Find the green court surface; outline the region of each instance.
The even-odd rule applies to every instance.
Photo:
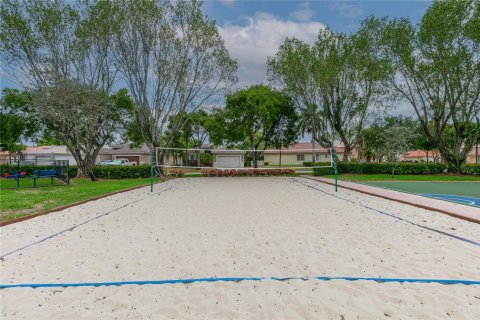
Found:
[[[480,207],[480,182],[427,182],[385,181],[370,181],[363,184],[385,188],[400,191],[406,192],[443,200],[471,205],[476,207]]]

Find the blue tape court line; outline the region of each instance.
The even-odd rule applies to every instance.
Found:
[[[18,252],[28,248],[32,246],[43,242],[49,239],[53,238],[62,234],[68,231],[71,231],[78,227],[100,218],[108,215],[112,213],[144,199],[145,198],[143,198],[136,200],[114,209],[105,213],[96,216],[92,218],[72,226],[72,227],[65,229],[48,236],[37,241],[16,249],[1,256],[0,257],[1,260],[10,255]],[[154,194],[156,195],[169,190],[173,187],[170,187],[166,189]]]
[[[480,198],[453,195],[439,194],[420,194],[423,196],[437,199],[452,202],[468,205],[480,208]]]
[[[304,183],[297,180],[295,181],[305,186],[313,189],[342,200],[359,205],[363,207],[384,215],[391,217],[397,220],[405,222],[418,227],[444,235],[448,236],[452,238],[472,244],[480,247],[480,243],[469,239],[465,238],[449,233],[422,225],[413,222],[394,215],[390,213],[382,211],[378,209],[365,205],[361,203],[350,200],[322,190],[314,187],[310,185]]]
[[[224,278],[202,278],[180,279],[153,280],[139,281],[96,282],[74,283],[50,283],[28,284],[1,284],[0,289],[19,288],[46,288],[69,287],[89,287],[112,286],[139,285],[183,284],[201,282],[229,282],[252,281],[260,281],[269,280],[276,281],[299,280],[305,281],[310,280],[328,281],[333,280],[356,281],[372,281],[382,283],[388,282],[401,283],[425,283],[448,284],[480,285],[480,280],[443,279],[427,279],[405,278],[386,278],[364,277],[339,277],[320,276],[316,277],[246,277]]]

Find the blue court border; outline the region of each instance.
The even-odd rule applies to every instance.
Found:
[[[451,202],[453,202],[466,205],[475,207],[480,208],[480,198],[463,196],[456,195],[440,194],[418,194],[427,197],[441,200]]]
[[[446,279],[428,279],[406,278],[386,278],[368,277],[330,276],[318,276],[314,277],[255,277],[215,278],[201,278],[179,279],[152,280],[138,281],[95,282],[65,283],[40,283],[34,284],[30,283],[20,284],[0,284],[0,289],[21,288],[47,288],[70,287],[89,287],[112,286],[139,285],[152,285],[175,284],[184,284],[200,282],[230,282],[253,281],[264,281],[268,280],[275,281],[301,280],[305,281],[309,280],[328,281],[334,280],[355,281],[373,281],[379,283],[433,283],[447,285],[457,284],[468,285],[480,285],[480,280]]]

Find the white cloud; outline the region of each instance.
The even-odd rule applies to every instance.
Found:
[[[236,86],[240,88],[253,84],[261,82],[267,83],[266,66],[267,57],[272,56],[276,53],[279,47],[284,41],[286,37],[291,37],[295,36],[309,43],[313,43],[316,40],[319,30],[325,28],[325,25],[319,22],[298,22],[287,20],[281,20],[275,16],[264,13],[258,13],[251,17],[246,17],[247,23],[243,26],[231,24],[227,24],[219,28],[221,34],[231,55],[239,62],[239,70],[238,72],[239,82]]]
[[[221,4],[227,7],[233,7],[235,4],[235,0],[220,0]]]
[[[330,9],[339,13],[344,16],[351,18],[355,18],[363,14],[363,10],[360,8],[351,4],[347,3],[343,1],[335,1],[330,3]]]
[[[299,9],[291,13],[290,16],[301,22],[306,22],[310,21],[313,16],[315,12],[310,8],[310,4],[307,2],[300,4]]]

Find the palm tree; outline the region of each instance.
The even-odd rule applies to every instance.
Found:
[[[304,107],[300,107],[299,130],[304,136],[306,132],[311,135],[312,155],[312,164],[316,163],[316,151],[315,153],[316,146],[316,142],[315,140],[319,129],[319,125],[321,120],[321,111],[319,110],[317,105],[312,103]]]

